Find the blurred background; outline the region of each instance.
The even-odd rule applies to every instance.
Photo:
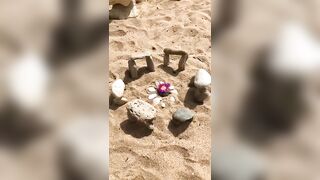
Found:
[[[213,114],[212,140],[213,144],[212,179],[219,180],[315,180],[320,179],[320,143],[317,139],[320,135],[320,70],[320,0],[215,0],[212,5],[213,11],[212,33],[213,53],[213,77],[214,81]]]
[[[108,61],[108,46],[107,1],[95,0],[1,0],[0,5],[0,158],[1,180],[103,180],[108,179],[108,145],[107,112],[108,106],[106,93]]]

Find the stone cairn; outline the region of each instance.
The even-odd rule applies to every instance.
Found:
[[[185,70],[185,68],[186,62],[188,58],[188,54],[184,51],[180,50],[174,50],[167,48],[165,48],[164,51],[164,66],[168,66],[169,64],[169,60],[170,60],[169,56],[172,55],[181,55],[181,59],[180,59],[177,71],[181,71]]]
[[[138,66],[136,64],[135,60],[140,59],[146,59],[147,67],[150,72],[154,72],[155,70],[155,68],[151,54],[147,52],[142,54],[132,56],[128,62],[128,64],[130,75],[133,79],[137,79],[138,77]]]
[[[194,99],[198,102],[202,103],[210,96],[210,92],[209,90],[211,82],[211,76],[207,71],[203,69],[199,69],[195,76],[194,83],[194,84],[196,88],[194,95]]]

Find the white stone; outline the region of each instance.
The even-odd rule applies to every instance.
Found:
[[[170,85],[169,89],[172,90],[174,90],[175,89],[173,85]]]
[[[162,102],[161,105],[162,108],[165,108],[166,104],[165,106],[165,103]]]
[[[156,93],[158,91],[153,87],[149,87],[148,89],[147,87],[147,92],[150,93]]]
[[[162,98],[160,97],[155,97],[157,98],[153,99],[153,104],[159,104],[161,102]]]
[[[123,79],[119,79],[115,80],[112,84],[112,93],[115,97],[120,98],[122,97],[124,93],[125,85],[123,81],[121,80]]]
[[[137,120],[142,121],[146,121],[154,119],[156,116],[156,109],[150,104],[144,101],[139,99],[136,99],[129,102],[127,108],[128,112],[131,116]]]
[[[157,97],[159,95],[155,94],[150,94],[148,97],[149,100],[151,100]]]
[[[207,71],[203,69],[199,69],[195,76],[194,85],[199,88],[204,87],[206,87],[210,85],[211,83],[211,76]]]

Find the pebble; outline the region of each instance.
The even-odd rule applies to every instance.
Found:
[[[195,76],[194,85],[198,88],[206,87],[210,85],[211,83],[211,76],[207,71],[203,69],[199,69]]]
[[[147,87],[147,92],[150,93],[156,93],[158,91],[153,87],[149,87],[148,89]]]
[[[151,100],[157,97],[159,95],[155,94],[150,94],[148,97],[149,100]]]
[[[196,113],[187,108],[179,108],[173,115],[173,119],[177,120],[181,122],[184,122],[192,119],[195,114]]]
[[[170,101],[175,102],[175,98],[172,96],[168,99],[170,99]]]
[[[165,108],[166,107],[165,103],[162,102],[161,105],[162,108]]]
[[[157,97],[153,99],[153,104],[159,104],[161,102],[162,98],[161,97]]]
[[[124,93],[125,85],[123,81],[121,80],[123,79],[119,79],[115,80],[112,84],[112,93],[115,97],[120,98],[122,97]]]
[[[156,109],[150,104],[144,101],[139,99],[134,99],[136,100],[133,100],[128,103],[127,110],[130,116],[136,120],[144,122],[145,121],[152,120],[156,118]]]

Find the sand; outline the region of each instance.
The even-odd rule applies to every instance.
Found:
[[[177,102],[167,104],[165,108],[155,105],[158,112],[153,131],[149,131],[141,126],[129,123],[125,105],[118,107],[110,105],[109,110],[110,160],[109,165],[110,179],[171,179],[211,179],[211,172],[211,101],[206,101],[203,105],[194,103],[191,97],[194,88],[187,85],[200,67],[210,72],[211,56],[211,11],[210,0],[186,0],[178,1],[158,0],[156,1],[144,1],[136,5],[139,11],[139,17],[122,20],[112,20],[109,25],[109,90],[113,81],[118,78],[123,79],[127,86],[124,95],[128,100],[140,98],[150,103],[146,89],[158,79],[173,84],[179,93]],[[152,53],[155,66],[155,72],[149,72],[142,67],[146,66],[145,60],[138,60],[137,64],[140,68],[140,78],[135,80],[131,79],[128,73],[128,60],[131,54],[147,51]],[[190,54],[186,64],[186,69],[178,74],[174,73],[172,69],[177,69],[180,56],[172,56],[169,67],[163,67],[163,48],[182,49]],[[188,107],[196,112],[194,119],[188,126],[175,127],[170,123],[173,112],[180,107]]]

